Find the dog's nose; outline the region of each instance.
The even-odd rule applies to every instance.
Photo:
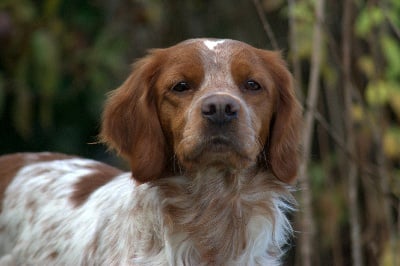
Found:
[[[228,95],[212,95],[205,98],[202,103],[201,109],[203,117],[207,119],[211,122],[215,124],[222,125],[230,122],[238,117],[238,113],[240,109],[240,105],[237,100],[232,97]]]

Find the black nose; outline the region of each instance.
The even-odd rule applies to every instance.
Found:
[[[230,122],[238,117],[238,113],[240,109],[240,106],[237,100],[232,97],[228,95],[212,95],[205,98],[202,103],[201,109],[203,117],[207,119],[211,122],[220,125],[222,125]]]

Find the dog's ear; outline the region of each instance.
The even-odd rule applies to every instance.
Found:
[[[299,166],[299,145],[301,133],[302,109],[296,97],[293,82],[292,76],[288,70],[285,63],[278,52],[263,51],[263,58],[265,65],[273,80],[277,94],[273,119],[270,126],[270,134],[264,151],[266,154],[268,168],[272,170],[273,174],[283,182],[290,183],[296,178]]]
[[[137,181],[141,183],[159,178],[165,168],[165,141],[158,117],[156,105],[156,100],[157,96],[154,86],[162,60],[157,51],[153,51],[151,54],[135,63],[132,72],[126,81],[117,89],[111,92],[105,106],[102,119],[102,127],[100,135],[101,140],[128,160],[130,161],[133,176]]]

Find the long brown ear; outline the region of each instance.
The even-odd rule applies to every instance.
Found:
[[[117,89],[111,92],[105,106],[100,136],[102,141],[115,150],[130,161],[133,177],[140,182],[145,182],[160,177],[165,167],[165,143],[164,136],[159,121],[155,103],[156,94],[153,87],[159,67],[161,63],[157,55],[153,53],[137,62],[134,66],[132,73],[126,81]]]
[[[299,166],[299,145],[301,133],[302,111],[300,104],[296,98],[293,83],[293,79],[279,53],[264,51],[263,59],[274,81],[275,87],[278,93],[274,118],[271,125],[270,132],[270,138],[266,148],[267,164],[277,178],[284,182],[289,183],[293,181],[296,177]]]

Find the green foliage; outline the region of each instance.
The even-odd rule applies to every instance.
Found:
[[[358,63],[358,68],[369,78],[373,77],[375,73],[375,68],[373,60],[370,55],[365,55],[358,58],[358,60],[357,65]]]
[[[397,40],[393,37],[389,35],[386,35],[382,36],[381,41],[382,51],[385,57],[387,63],[386,72],[386,78],[389,80],[398,81],[396,82],[400,83],[400,45],[399,40]]]
[[[51,122],[53,115],[53,104],[55,96],[59,87],[59,82],[61,74],[60,71],[60,63],[59,46],[52,33],[46,30],[39,29],[32,34],[31,45],[31,54],[32,58],[31,61],[32,75],[33,83],[32,81],[33,88],[38,89],[37,93],[40,98],[40,122],[43,127],[47,127],[51,126]]]
[[[390,93],[393,89],[393,85],[388,82],[383,80],[373,81],[373,80],[368,83],[366,90],[366,98],[368,103],[373,106],[381,106],[387,103],[388,99],[389,99]]]
[[[394,125],[387,129],[385,133],[383,142],[385,154],[390,158],[393,159],[400,159],[400,126]]]
[[[7,25],[10,34],[1,37],[0,48],[0,119],[7,122],[7,129],[0,133],[30,144],[27,148],[43,150],[46,146],[66,152],[75,145],[64,146],[57,138],[49,138],[43,146],[42,137],[52,135],[56,132],[77,130],[64,136],[72,143],[82,143],[91,142],[96,138],[93,132],[91,141],[83,138],[89,125],[93,125],[91,131],[96,130],[105,93],[116,87],[117,79],[126,74],[127,65],[131,59],[127,57],[128,47],[128,40],[113,23],[103,26],[107,10],[100,6],[94,6],[91,2],[75,0],[70,1],[50,0],[39,2],[32,0],[8,0],[0,2],[0,15],[11,23]],[[0,144],[0,149],[9,149],[10,142]],[[69,152],[79,153],[78,148]]]
[[[88,54],[85,63],[87,65],[88,77],[88,87],[93,92],[93,96],[88,99],[90,105],[94,108],[91,108],[93,116],[98,115],[98,110],[101,110],[104,100],[104,94],[115,86],[110,78],[110,73],[116,76],[120,73],[124,73],[126,65],[125,59],[123,51],[128,51],[128,46],[126,41],[113,34],[114,29],[108,28],[100,33],[95,40],[92,48]]]
[[[400,27],[400,20],[398,14],[400,14],[400,4],[397,0],[392,0],[385,3],[386,9],[382,9],[382,6],[378,6],[368,5],[361,10],[356,20],[355,29],[356,34],[361,38],[370,41],[371,36],[375,31],[375,35],[380,37],[373,53],[358,58],[358,68],[365,74],[368,79],[367,85],[365,89],[365,97],[368,104],[371,108],[389,106],[396,116],[398,121],[400,121],[400,48],[399,36],[393,35],[390,32],[381,30],[388,27],[398,31]],[[395,128],[390,126],[384,129],[384,144],[386,155],[392,158],[400,158],[400,150],[396,148],[399,144],[398,139],[400,135]],[[377,65],[375,60],[378,52],[384,60],[385,65]],[[375,52],[375,58],[372,57]]]
[[[367,37],[370,32],[371,32],[373,28],[379,25],[383,22],[384,18],[383,12],[382,11],[379,7],[373,6],[369,6],[361,10],[356,22],[355,29],[356,34],[361,37]]]
[[[312,34],[313,30],[312,26],[315,20],[314,16],[314,12],[313,8],[312,1],[309,0],[305,1],[301,1],[297,2],[291,15],[295,21],[296,25],[296,30],[295,35],[296,41],[299,57],[304,58],[309,58],[312,52],[312,45],[310,45],[312,38]]]

